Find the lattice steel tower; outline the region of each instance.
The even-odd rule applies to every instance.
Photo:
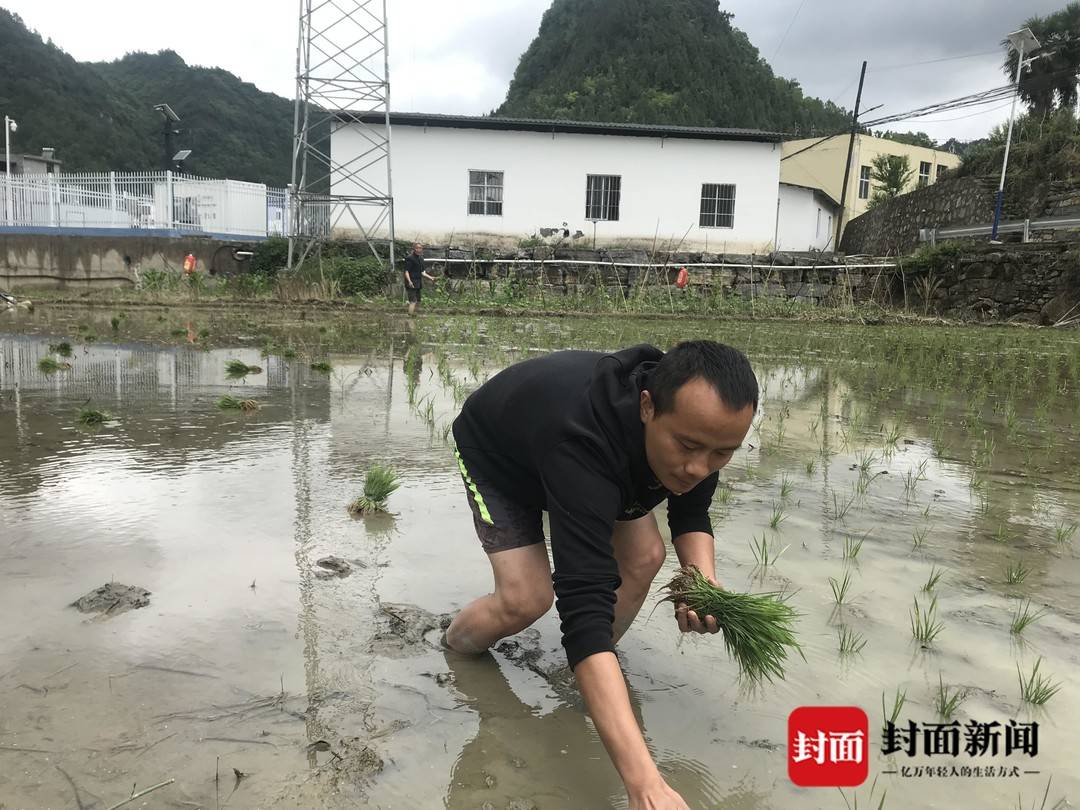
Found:
[[[334,229],[356,229],[375,254],[394,263],[394,229],[389,116],[390,95],[386,0],[300,0],[300,9],[290,215],[289,270],[298,267],[313,250],[318,250]],[[330,152],[331,133],[347,127],[350,144]],[[390,237],[386,254],[376,249],[376,235],[385,229]]]

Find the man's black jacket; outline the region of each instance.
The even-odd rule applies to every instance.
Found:
[[[639,404],[640,394],[649,372],[664,355],[657,347],[642,345],[608,355],[583,351],[563,351],[518,363],[495,375],[468,398],[453,425],[455,441],[468,469],[515,503],[549,512],[556,606],[561,618],[564,645],[571,667],[595,652],[614,650],[612,639],[615,593],[621,582],[611,542],[615,521],[641,517],[667,497],[668,521],[673,539],[688,532],[713,533],[708,512],[719,474],[709,476],[690,492],[678,497],[660,485],[647,464]]]

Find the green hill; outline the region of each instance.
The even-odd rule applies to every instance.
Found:
[[[850,125],[850,116],[835,104],[804,96],[798,83],[776,76],[743,32],[731,25],[732,15],[718,9],[716,0],[556,0],[544,15],[538,35],[521,58],[505,101],[494,114],[505,116],[709,126],[762,128],[805,135],[840,130]]]
[[[45,146],[55,147],[64,171],[153,170],[162,168],[161,118],[152,106],[165,101],[182,117],[175,146],[194,150],[184,170],[198,174],[285,185],[290,176],[293,102],[263,91],[223,70],[189,66],[172,50],[156,54],[132,53],[111,63],[80,63],[24,25],[18,16],[0,8],[0,110],[20,123],[11,148],[16,152],[35,153]]]

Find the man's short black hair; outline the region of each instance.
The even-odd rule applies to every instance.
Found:
[[[669,412],[674,408],[676,391],[686,383],[699,377],[710,384],[730,409],[740,411],[750,404],[756,412],[759,395],[758,384],[748,359],[742,352],[732,347],[713,341],[700,340],[682,342],[666,353],[649,375],[646,388],[650,393],[657,415]]]

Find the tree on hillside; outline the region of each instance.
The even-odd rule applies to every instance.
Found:
[[[1035,55],[1044,54],[1032,62],[1021,76],[1020,95],[1033,114],[1041,116],[1058,109],[1075,107],[1077,100],[1077,82],[1080,75],[1080,2],[1070,2],[1063,10],[1043,17],[1033,16],[1024,23],[1024,27],[1030,28],[1041,46]],[[1006,49],[1003,68],[1011,83],[1016,81],[1018,53],[1006,39],[1002,43]]]
[[[900,156],[883,154],[871,159],[871,179],[876,186],[869,200],[869,208],[903,194],[914,173],[907,155]]]

